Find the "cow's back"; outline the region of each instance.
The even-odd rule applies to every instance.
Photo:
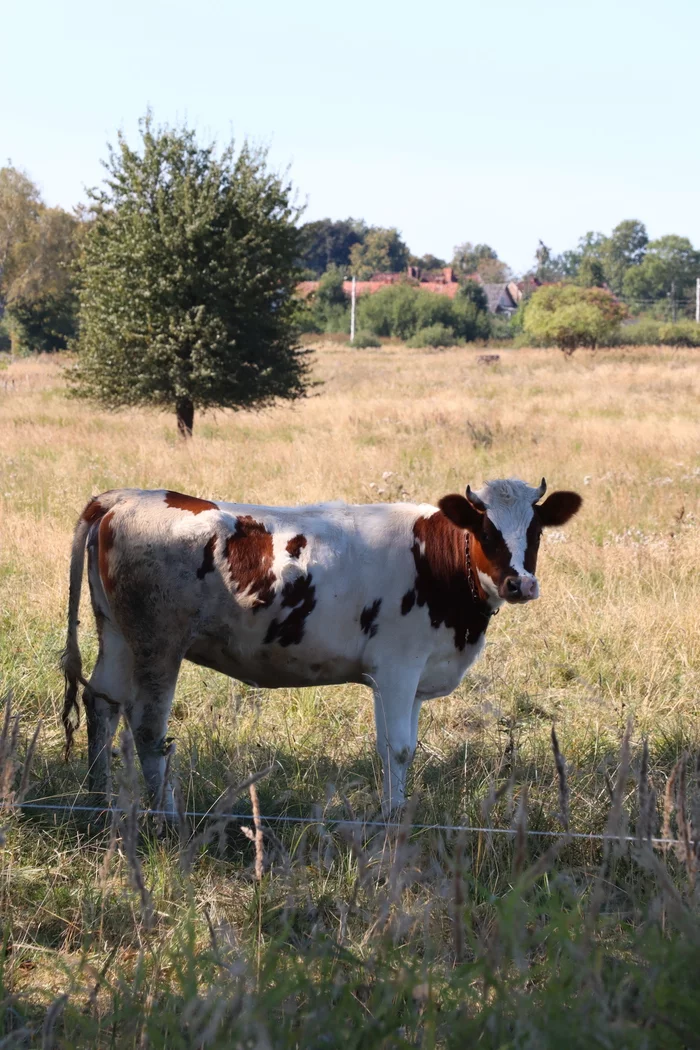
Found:
[[[378,644],[379,633],[389,643],[401,618],[401,600],[414,575],[411,547],[413,522],[426,508],[403,504],[356,506],[337,503],[298,507],[269,507],[210,501],[166,491],[125,490],[111,494],[111,510],[99,524],[95,562],[108,611],[127,637],[149,642],[149,648],[178,647],[187,658],[263,686],[360,681],[367,667],[366,653]]]

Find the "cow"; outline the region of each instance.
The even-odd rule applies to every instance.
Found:
[[[340,502],[294,507],[240,505],[167,491],[113,490],[90,499],[75,528],[71,557],[67,643],[61,660],[66,683],[63,717],[67,757],[79,715],[77,693],[82,684],[88,736],[89,790],[109,797],[111,741],[122,713],[130,725],[150,796],[173,813],[172,789],[165,782],[167,725],[182,659],[211,668],[250,685],[267,688],[365,683],[374,691],[377,748],[383,764],[383,811],[389,812],[404,804],[407,772],[416,747],[421,703],[452,693],[482,650],[490,620],[503,604],[523,604],[539,597],[536,565],[542,528],[565,525],[583,502],[576,492],[556,491],[545,500],[546,480],[536,488],[516,479],[489,481],[480,490],[444,496],[437,505],[402,503],[348,505]],[[89,682],[83,677],[77,633],[80,597],[86,549],[91,600],[99,641],[99,655]]]

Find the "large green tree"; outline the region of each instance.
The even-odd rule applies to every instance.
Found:
[[[303,269],[310,275],[320,276],[331,266],[347,269],[350,265],[350,251],[354,245],[362,242],[368,229],[363,221],[350,218],[336,221],[327,218],[303,224],[301,228],[301,242],[302,248],[300,263]]]
[[[410,256],[409,251],[396,228],[385,228],[373,227],[368,230],[362,242],[354,244],[350,252],[350,267],[352,274],[361,280],[367,280],[374,274],[384,272],[401,272],[407,268]]]
[[[624,220],[616,226],[609,237],[605,238],[599,248],[599,256],[602,263],[607,284],[614,293],[618,294],[622,292],[626,273],[633,267],[639,266],[643,261],[648,241],[646,229],[643,223],[637,220]]]
[[[140,123],[140,149],[130,147],[122,134],[108,156],[106,185],[92,192],[92,218],[81,251],[79,358],[75,374],[75,392],[111,407],[146,404],[175,409],[180,434],[191,435],[195,409],[261,407],[276,400],[302,397],[308,384],[305,354],[296,345],[294,290],[299,278],[300,235],[289,181],[268,169],[266,153],[245,144],[236,152],[232,143],[218,155],[214,145],[199,146],[194,133],[185,127],[156,127],[149,113]]]
[[[458,276],[466,278],[476,274],[486,283],[501,283],[510,279],[511,274],[508,266],[498,258],[497,252],[487,244],[473,244],[469,242],[465,242],[455,247],[453,255],[452,264]]]
[[[648,243],[643,260],[640,264],[627,270],[623,284],[623,292],[634,308],[648,308],[658,301],[671,300],[675,301],[693,297],[696,279],[700,274],[700,253],[696,251],[688,238],[672,235],[667,235]]]
[[[42,201],[37,186],[22,172],[10,166],[0,169],[0,315],[5,313],[14,349],[20,351],[50,351],[64,349],[76,331],[76,299],[72,269],[80,224],[76,217],[58,208],[48,208]]]
[[[524,332],[540,344],[557,346],[569,355],[578,347],[594,347],[604,344],[614,336],[626,314],[626,309],[609,290],[595,287],[555,284],[537,289],[530,298],[524,312]]]

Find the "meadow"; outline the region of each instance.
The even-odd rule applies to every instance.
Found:
[[[487,1047],[683,1047],[700,1045],[700,1003],[695,988],[700,952],[696,888],[700,651],[700,366],[695,349],[623,348],[565,356],[555,350],[501,350],[499,361],[484,365],[473,347],[436,352],[391,346],[362,351],[328,343],[316,347],[312,396],[292,407],[198,416],[192,442],[178,439],[173,416],[138,410],[110,414],[67,397],[61,357],[12,361],[0,369],[0,690],[21,718],[0,742],[0,786],[6,805],[0,861],[0,1045],[154,1047],[441,1047],[477,1044]],[[166,831],[151,819],[12,807],[24,754],[39,719],[41,724],[25,798],[69,807],[83,798],[87,743],[82,725],[69,763],[62,760],[60,651],[64,640],[70,544],[74,522],[90,495],[119,486],[170,489],[236,501],[291,504],[325,500],[430,502],[493,477],[516,476],[536,485],[544,474],[550,487],[579,490],[584,507],[566,529],[545,534],[538,570],[542,597],[529,607],[504,609],[490,627],[485,655],[451,697],[424,705],[407,822],[516,828],[517,835],[366,828],[331,821],[376,817],[380,769],[374,748],[371,694],[359,686],[263,692],[189,665],[181,675],[169,730],[177,743],[171,766],[186,810],[207,811],[251,773],[269,771],[256,783],[263,815],[319,818],[311,825],[263,822],[263,855],[237,822],[184,821]],[[139,790],[128,736],[117,747],[121,801],[126,809]],[[566,826],[577,832],[637,831],[637,843],[616,845],[567,837]],[[85,667],[97,650],[85,593],[80,637]],[[644,840],[661,832],[663,810],[668,830],[686,843],[663,853]],[[248,789],[226,795],[236,812],[250,812]],[[550,739],[553,724],[566,767],[558,776]]]

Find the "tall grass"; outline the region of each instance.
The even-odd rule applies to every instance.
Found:
[[[179,445],[171,419],[141,411],[109,416],[64,398],[60,361],[14,362],[0,377],[0,688],[15,697],[0,747],[5,843],[0,854],[3,1045],[118,1046],[562,1046],[688,1047],[698,1043],[697,807],[698,575],[698,366],[692,350],[614,350],[564,359],[555,351],[506,352],[486,370],[473,351],[348,350],[330,346],[317,353],[317,395],[296,408],[205,418],[192,444]],[[179,785],[180,810],[217,808],[210,821],[181,821],[173,830],[138,816],[138,782],[129,735],[122,738],[116,763],[122,812],[108,817],[17,809],[18,797],[81,802],[86,767],[83,731],[71,766],[61,763],[59,650],[62,644],[70,537],[75,517],[91,493],[119,485],[161,486],[237,500],[288,503],[334,498],[430,500],[493,476],[516,475],[536,482],[545,473],[550,486],[581,490],[585,509],[564,533],[549,535],[541,554],[542,599],[531,608],[505,610],[490,629],[487,655],[451,698],[425,705],[413,778],[413,821],[515,827],[515,836],[367,830],[321,823],[307,827],[251,821],[225,823],[222,813],[245,806],[252,772],[262,814],[372,817],[376,811],[378,775],[368,694],[360,688],[256,691],[194,667],[184,672],[174,705],[172,771]],[[617,832],[627,827],[637,840],[627,845],[573,840],[566,831]],[[81,639],[86,665],[96,650],[85,606]],[[648,843],[663,827],[679,844],[663,855]],[[557,832],[552,845],[531,835],[536,829]]]

